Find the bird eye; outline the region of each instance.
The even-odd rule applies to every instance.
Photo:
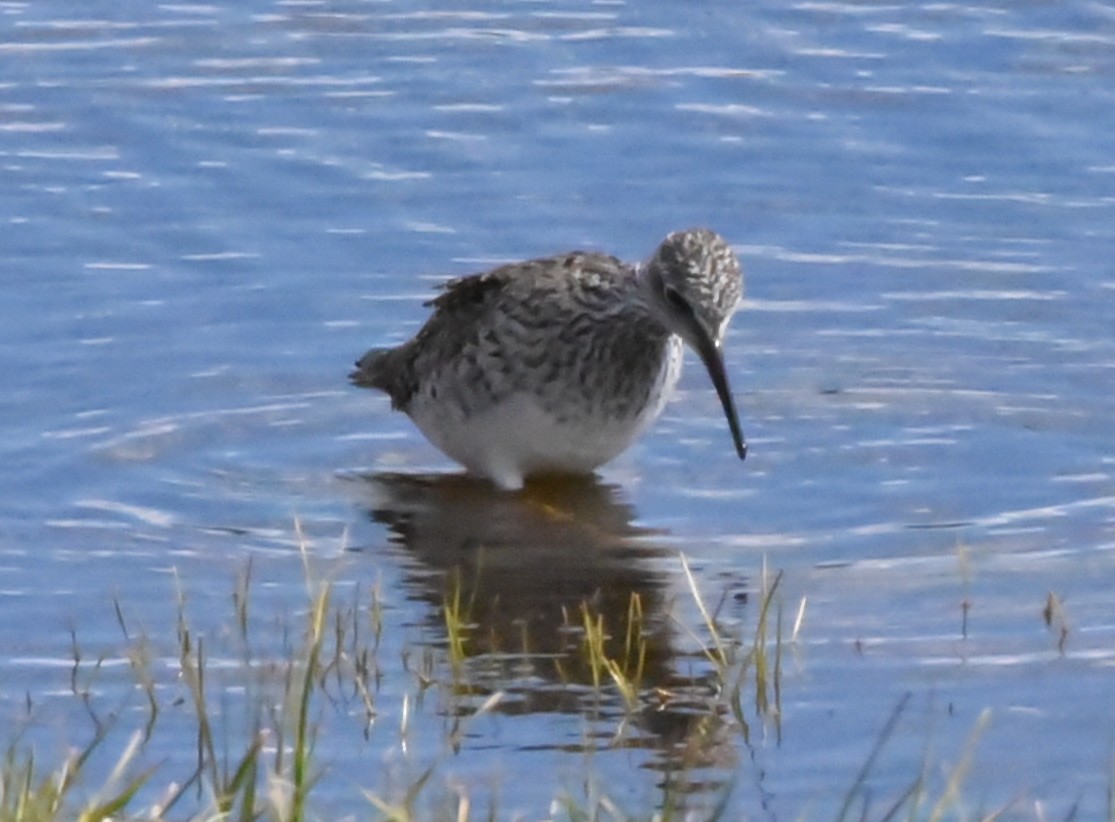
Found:
[[[681,312],[686,312],[690,310],[689,304],[682,296],[679,291],[671,286],[666,286],[663,290],[663,295],[666,302],[672,309]]]

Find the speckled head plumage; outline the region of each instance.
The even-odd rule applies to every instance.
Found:
[[[742,460],[746,455],[746,444],[742,433],[720,350],[728,324],[738,305],[743,291],[742,272],[734,252],[724,239],[711,230],[699,228],[669,234],[638,271],[641,293],[650,311],[668,330],[677,335],[701,357],[721,401],[738,455]]]
[[[668,327],[682,300],[718,344],[722,340],[728,324],[737,307],[743,292],[742,271],[735,253],[721,236],[708,229],[696,228],[669,234],[642,267],[642,278],[652,304],[665,317]],[[694,343],[678,330],[687,342]]]

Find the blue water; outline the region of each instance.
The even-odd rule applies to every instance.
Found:
[[[176,587],[185,591],[197,630],[221,636],[236,575],[252,560],[259,609],[277,616],[306,608],[296,519],[342,592],[382,587],[388,624],[384,660],[412,645],[442,649],[443,573],[467,565],[493,643],[470,660],[478,688],[506,692],[504,708],[478,717],[457,754],[440,751],[442,724],[457,708],[430,697],[415,714],[409,748],[396,731],[412,678],[394,662],[385,671],[374,733],[334,720],[322,754],[334,764],[318,790],[325,816],[367,812],[356,785],[387,793],[441,755],[439,779],[498,795],[501,809],[537,818],[590,767],[628,810],[650,807],[678,749],[650,715],[625,744],[613,744],[616,716],[593,717],[576,687],[540,665],[530,677],[504,667],[500,652],[527,623],[545,638],[586,595],[619,613],[635,591],[659,619],[652,681],[665,686],[699,665],[688,631],[700,629],[676,555],[684,550],[706,595],[737,602],[739,624],[752,624],[761,565],[780,571],[787,620],[805,598],[804,623],[785,660],[781,728],[744,740],[726,718],[692,777],[694,806],[715,803],[717,785],[732,784],[731,809],[755,818],[832,818],[901,695],[912,697],[874,775],[874,816],[910,782],[931,747],[937,774],[954,766],[982,710],[991,709],[965,788],[970,805],[1028,818],[1100,815],[1110,786],[1115,640],[1110,594],[1115,566],[1115,137],[1115,12],[1101,4],[622,3],[500,2],[459,6],[350,2],[0,4],[0,373],[0,730],[23,727],[29,697],[45,755],[87,740],[82,709],[67,696],[72,627],[88,656],[117,660],[97,681],[109,706],[127,689],[114,601],[156,642],[168,706],[177,695],[173,646]],[[732,326],[725,352],[752,453],[742,466],[734,457],[716,397],[694,360],[659,426],[591,483],[558,498],[572,523],[469,487],[384,399],[346,387],[348,364],[368,346],[402,340],[419,326],[436,283],[505,260],[588,246],[640,260],[668,230],[708,224],[734,242],[747,272],[747,301]],[[153,741],[150,759],[189,772],[193,745],[183,718],[183,738]],[[1063,654],[1040,616],[1050,591],[1063,601],[1069,632]],[[522,767],[548,778],[515,779]]]

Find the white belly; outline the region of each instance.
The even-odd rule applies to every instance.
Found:
[[[678,340],[669,350],[644,408],[635,416],[618,419],[577,418],[561,421],[542,407],[534,395],[519,393],[484,411],[463,418],[454,410],[436,402],[416,403],[409,411],[411,418],[427,438],[447,455],[475,474],[489,478],[503,489],[514,490],[522,487],[525,477],[535,474],[558,473],[588,473],[621,453],[656,420],[680,377],[681,348]]]

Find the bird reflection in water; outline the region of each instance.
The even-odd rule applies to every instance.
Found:
[[[656,532],[633,523],[634,512],[618,490],[591,477],[548,479],[530,483],[520,493],[508,494],[467,476],[375,474],[364,478],[372,520],[387,526],[391,543],[400,547],[407,597],[424,604],[423,621],[441,645],[447,641],[445,603],[459,601],[468,626],[462,681],[456,685],[476,699],[461,703],[472,707],[497,690],[504,694],[495,710],[508,714],[579,713],[593,719],[616,720],[596,738],[582,739],[585,749],[617,744],[657,751],[663,756],[653,766],[672,773],[698,766],[729,766],[735,755],[729,724],[709,700],[696,697],[704,687],[687,675],[699,665],[673,648],[677,627],[669,613],[677,551],[655,543]],[[602,620],[606,633],[603,652],[613,660],[633,659],[626,643],[630,628],[645,641],[638,704],[631,712],[616,695],[605,672],[600,688],[594,687],[593,668],[584,649],[584,613]],[[565,738],[552,740],[565,751],[577,747]],[[628,730],[617,737],[617,723]]]

